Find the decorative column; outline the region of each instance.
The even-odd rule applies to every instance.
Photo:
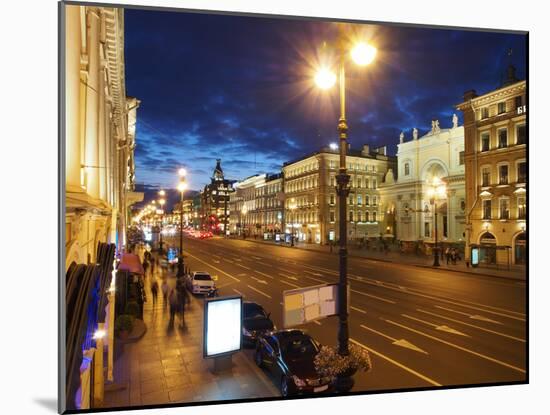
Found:
[[[65,108],[65,153],[66,187],[67,192],[81,191],[81,150],[80,146],[81,138],[81,123],[80,114],[81,100],[80,93],[81,37],[80,6],[69,6],[64,8],[66,15],[66,25],[65,58],[66,81],[65,86],[65,96],[60,98],[64,100]]]
[[[84,161],[86,166],[86,185],[87,193],[93,198],[99,198],[98,152],[99,106],[99,68],[100,64],[99,59],[99,17],[97,9],[90,8],[87,13],[88,45],[89,56],[87,88],[86,89],[86,118],[85,141],[85,157]]]

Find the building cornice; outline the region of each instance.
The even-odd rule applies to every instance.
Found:
[[[477,97],[470,100],[457,105],[457,109],[462,110],[467,110],[471,104],[475,108],[476,108],[496,102],[524,92],[526,89],[526,81],[524,80],[511,85],[506,87],[500,88],[496,90]]]

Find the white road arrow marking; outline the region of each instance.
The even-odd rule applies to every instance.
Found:
[[[458,323],[464,325],[475,328],[479,330],[483,331],[497,335],[515,340],[524,343],[527,341],[521,338],[516,337],[503,333],[502,333],[482,327],[471,324],[461,321],[445,316],[434,313],[421,309],[417,309],[417,311],[434,316],[440,318]]]
[[[368,327],[364,325],[361,325],[362,328],[375,333],[392,341],[392,344],[398,346],[410,349],[424,354],[428,354],[427,352],[423,350],[411,343],[404,339],[396,339],[390,336]]]
[[[271,279],[274,279],[274,277],[270,275],[257,270],[253,271],[256,272],[256,273],[264,276]]]
[[[267,284],[268,283],[264,280],[261,280],[257,278],[253,277],[250,277],[255,280],[259,283],[263,284]]]
[[[467,337],[471,337],[459,331],[451,328],[445,325],[439,325],[422,320],[405,314],[401,314],[403,317],[420,322],[427,325],[435,328],[436,330],[443,331],[450,333]]]
[[[436,305],[435,307],[438,308],[448,311],[463,315],[475,320],[483,321],[502,325],[503,323],[496,321],[484,316],[478,315],[472,315],[468,313],[462,312],[445,307]]]

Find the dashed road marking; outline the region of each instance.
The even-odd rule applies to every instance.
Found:
[[[246,285],[249,286],[247,287],[253,290],[266,297],[271,299],[272,297],[268,294],[267,294],[260,290],[250,285]]]

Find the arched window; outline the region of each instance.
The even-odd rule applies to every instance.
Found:
[[[408,162],[404,164],[404,175],[407,176],[410,174],[410,165]]]

